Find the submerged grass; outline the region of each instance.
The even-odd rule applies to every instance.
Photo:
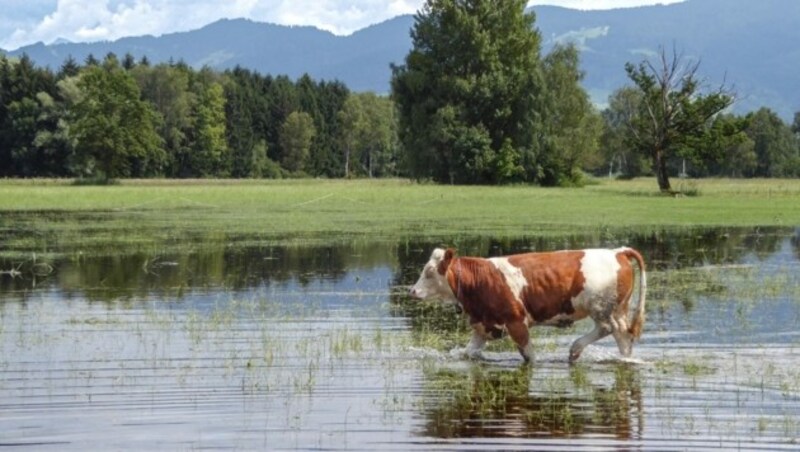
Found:
[[[68,181],[46,180],[24,181],[0,180],[0,239],[6,252],[62,253],[69,249],[108,253],[116,247],[154,249],[180,241],[182,246],[200,246],[207,241],[304,243],[363,239],[393,239],[406,237],[501,236],[549,236],[599,231],[612,234],[634,229],[640,231],[702,226],[783,226],[800,224],[800,180],[694,180],[699,196],[674,198],[657,195],[654,181],[646,178],[629,181],[605,181],[583,188],[552,189],[527,186],[486,187],[419,184],[403,180],[319,180],[251,181],[206,180],[198,181],[146,180],[123,181],[115,186],[73,186]]]

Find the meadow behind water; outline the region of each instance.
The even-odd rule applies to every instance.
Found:
[[[175,235],[221,233],[229,240],[238,236],[282,243],[299,240],[324,242],[362,238],[377,239],[418,236],[450,238],[462,235],[503,236],[561,236],[579,233],[633,229],[641,231],[708,226],[794,226],[800,224],[800,180],[692,180],[676,182],[677,188],[693,196],[662,196],[656,189],[655,180],[604,181],[582,188],[542,188],[526,186],[494,187],[420,184],[399,180],[330,180],[242,181],[212,180],[129,180],[115,186],[73,186],[65,180],[9,180],[0,182],[0,209],[11,228],[18,225],[12,219],[21,214],[25,217],[23,233],[54,234],[47,240],[69,248],[85,239],[92,248],[106,242],[105,234],[73,236],[93,221],[119,233],[112,242],[156,243]],[[5,242],[4,253],[17,246]]]
[[[23,450],[146,449],[487,449],[796,449],[800,436],[800,184],[794,180],[680,180],[675,187],[691,196],[668,197],[658,194],[654,180],[602,181],[583,188],[438,186],[398,180],[178,181],[126,181],[114,186],[74,186],[64,180],[0,180],[0,446]],[[566,329],[534,329],[535,363],[524,367],[507,339],[492,343],[482,361],[468,361],[454,353],[470,338],[465,320],[448,307],[411,301],[405,294],[434,246],[456,246],[461,253],[481,256],[567,248],[635,246],[648,262],[647,325],[632,360],[620,360],[612,340],[590,346],[576,366],[567,365],[569,343],[592,327],[588,321]]]

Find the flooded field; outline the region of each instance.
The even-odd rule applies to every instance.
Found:
[[[25,450],[364,449],[372,450],[495,449],[797,450],[800,439],[800,230],[791,228],[677,230],[645,235],[554,238],[525,237],[496,239],[457,237],[445,242],[465,254],[488,256],[532,250],[630,245],[640,250],[649,264],[647,319],[642,341],[635,345],[633,359],[620,360],[612,338],[590,346],[574,367],[566,363],[569,343],[592,327],[587,320],[567,329],[533,329],[536,357],[532,366],[525,366],[507,339],[491,344],[483,360],[469,361],[456,353],[470,338],[464,320],[450,307],[412,301],[406,294],[437,241],[351,241],[331,246],[231,244],[222,239],[196,246],[166,247],[164,253],[142,252],[134,246],[104,254],[62,250],[50,257],[16,254],[0,259],[0,447]]]

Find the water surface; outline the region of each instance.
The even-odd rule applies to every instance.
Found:
[[[327,246],[232,245],[230,241],[186,239],[204,246],[165,246],[163,253],[123,247],[111,253],[62,250],[47,257],[16,252],[0,259],[0,445],[22,450],[259,449],[565,449],[797,449],[800,432],[800,230],[781,228],[680,230],[649,234],[501,238],[455,237],[436,242],[403,239],[395,243],[363,240]],[[452,308],[414,302],[405,295],[435,245],[456,245],[461,253],[486,256],[533,250],[629,245],[640,249],[650,269],[646,330],[630,361],[619,358],[612,338],[589,347],[576,365],[567,365],[569,343],[592,327],[588,320],[568,329],[533,329],[537,359],[527,368],[506,339],[492,344],[481,361],[468,361],[458,354],[470,336],[464,322]],[[11,240],[16,232],[5,230],[2,240]]]

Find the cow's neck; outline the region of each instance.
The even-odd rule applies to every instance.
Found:
[[[454,258],[448,269],[452,277],[447,279],[454,297],[454,303],[459,305],[463,308],[464,307],[463,286],[463,276],[462,278],[463,269],[462,258]]]

